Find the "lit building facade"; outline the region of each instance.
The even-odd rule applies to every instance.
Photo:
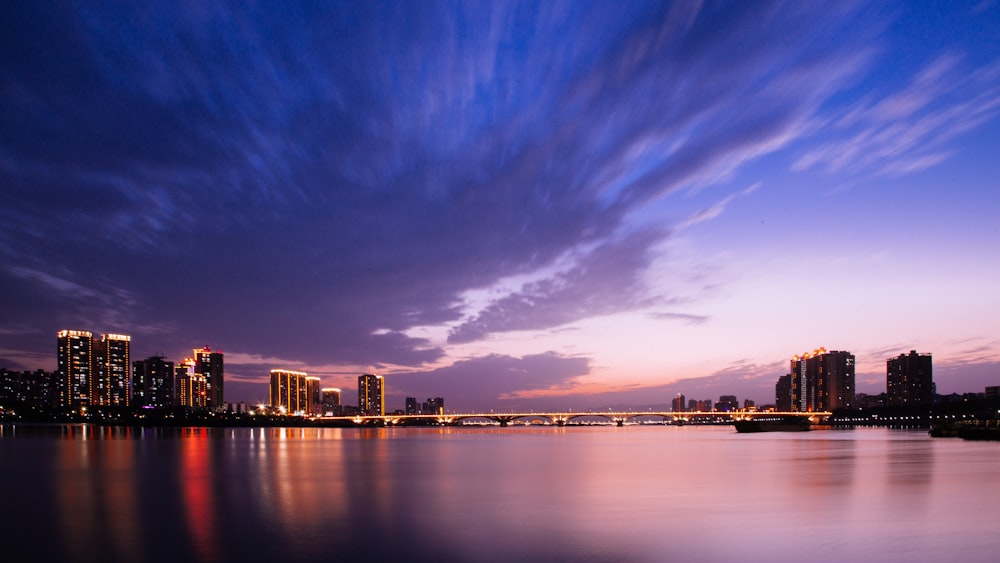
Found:
[[[270,407],[284,414],[305,414],[310,412],[310,395],[306,373],[292,370],[276,369],[270,371]]]
[[[204,409],[208,407],[208,387],[207,378],[196,370],[196,363],[192,358],[187,358],[183,361],[178,363],[175,368],[175,379],[177,388],[176,405],[196,409]]]
[[[358,377],[358,384],[359,414],[363,416],[381,416],[385,414],[384,403],[384,377],[374,374],[364,374]]]
[[[93,343],[93,335],[90,331],[68,330],[62,330],[57,333],[57,386],[59,399],[58,404],[64,407],[87,407],[90,403],[90,389],[91,371],[93,367],[92,347]]]
[[[932,358],[930,354],[918,354],[914,349],[908,354],[902,354],[898,357],[887,360],[887,405],[928,405],[932,403],[934,394],[932,371]]]
[[[205,379],[206,393],[206,406],[211,409],[225,408],[224,395],[224,370],[223,353],[219,351],[213,351],[206,346],[200,349],[193,349],[194,371]]]
[[[124,407],[129,406],[131,397],[130,388],[131,371],[130,350],[130,336],[118,334],[102,334],[100,340],[94,339],[92,345],[93,366],[91,370],[90,387],[90,405]]]
[[[812,352],[793,357],[790,363],[790,411],[801,412],[830,411],[843,408],[853,408],[855,403],[855,357],[847,351],[828,351],[823,347]],[[776,396],[776,406],[781,403]]]
[[[136,407],[147,407],[154,408],[175,406],[175,367],[173,362],[167,361],[162,356],[153,356],[144,360],[133,362],[132,389],[132,405]]]

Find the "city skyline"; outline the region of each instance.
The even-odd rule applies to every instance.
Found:
[[[89,7],[33,3],[0,7],[9,26],[0,55],[0,191],[0,368],[55,370],[51,334],[75,327],[99,327],[100,334],[130,334],[132,360],[159,356],[178,362],[199,342],[225,349],[225,401],[266,402],[269,371],[277,367],[322,377],[323,385],[355,390],[357,374],[381,373],[392,396],[440,396],[471,409],[576,408],[668,402],[679,393],[696,400],[727,394],[772,403],[776,379],[787,373],[789,351],[825,348],[854,353],[857,392],[884,392],[886,360],[916,349],[932,355],[938,393],[965,392],[1000,383],[1000,299],[993,288],[1000,274],[1000,185],[1000,37],[1000,7],[992,2],[872,5],[633,3],[372,4],[351,2],[313,8],[275,5],[250,14],[237,5]],[[207,371],[206,392],[221,395]]]
[[[51,373],[52,394],[49,399],[34,398],[29,401],[33,408],[102,406],[144,408],[180,406],[222,412],[233,410],[243,413],[248,403],[244,400],[226,400],[220,395],[210,402],[212,380],[221,391],[223,380],[223,354],[206,346],[194,350],[191,356],[175,364],[157,355],[129,364],[130,335],[102,334],[99,340],[91,331],[62,330],[57,333],[57,371]],[[808,412],[850,410],[872,406],[908,406],[929,405],[936,400],[936,384],[933,379],[932,356],[912,351],[886,360],[884,390],[858,391],[855,378],[855,356],[848,351],[831,351],[821,348],[792,356],[787,373],[778,377],[772,396],[764,399],[743,396],[743,408],[761,407],[781,411]],[[250,405],[287,414],[306,415],[329,414],[331,410],[340,410],[342,390],[323,386],[321,378],[299,371],[276,368],[269,371],[267,400],[250,401]],[[398,393],[388,395],[395,401],[405,400],[405,409],[394,409],[387,404],[384,377],[376,374],[360,374],[358,378],[357,411],[368,415],[431,410],[443,413],[443,397],[429,398],[418,410],[415,397]],[[670,411],[727,411],[741,408],[737,395],[720,395],[718,400],[691,398],[686,406],[684,393],[678,393],[671,401]],[[37,379],[50,372],[26,370],[20,373],[29,380],[25,389],[16,383],[2,395],[12,397],[19,393],[35,394],[35,385],[49,386]],[[115,354],[108,354],[108,341],[121,342],[125,346]],[[976,389],[945,394],[959,396],[982,395]],[[96,393],[101,387],[118,389],[119,400],[112,400],[113,392]],[[642,403],[656,410],[656,404],[666,404],[654,399]],[[987,396],[1000,387],[989,385],[984,389]],[[84,395],[69,393],[75,388],[85,390]],[[0,367],[16,377],[19,372]]]

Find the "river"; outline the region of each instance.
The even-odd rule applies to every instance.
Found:
[[[787,433],[738,434],[729,426],[349,428],[127,428],[80,425],[14,425],[0,427],[0,516],[4,561],[199,562],[260,561],[595,561],[651,562],[666,561],[994,561],[1000,552],[1000,444],[929,438],[923,431],[874,428]]]

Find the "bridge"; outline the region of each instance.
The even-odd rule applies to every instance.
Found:
[[[402,426],[419,424],[456,425],[466,421],[478,420],[495,422],[504,427],[516,422],[527,424],[537,423],[564,426],[572,421],[584,419],[604,419],[619,426],[642,419],[683,424],[696,419],[711,419],[720,423],[727,423],[742,420],[787,418],[805,418],[814,424],[831,416],[832,412],[786,412],[738,410],[736,411],[696,411],[682,412],[664,411],[574,412],[482,413],[439,414],[319,417],[317,421],[349,422],[359,426],[364,425]]]

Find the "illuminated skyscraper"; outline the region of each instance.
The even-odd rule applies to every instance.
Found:
[[[175,377],[177,388],[176,405],[198,409],[203,409],[207,407],[208,390],[206,377],[195,370],[196,362],[189,357],[178,363],[175,368]]]
[[[799,412],[830,411],[842,408],[853,408],[855,400],[855,357],[847,351],[828,351],[824,348],[819,348],[813,352],[793,357],[790,363],[790,410]]]
[[[384,381],[382,376],[371,374],[362,374],[358,379],[359,414],[366,416],[381,416],[385,414],[384,403]]]
[[[59,398],[58,405],[66,407],[84,407],[90,404],[90,387],[91,371],[93,366],[92,345],[92,333],[88,331],[67,330],[57,332],[57,383]]]
[[[896,358],[887,360],[887,390],[886,401],[888,405],[928,405],[932,403],[934,392],[932,373],[932,358],[930,354],[918,354],[914,349],[908,354],[902,354]]]
[[[304,414],[309,412],[309,394],[307,373],[303,372],[279,369],[270,370],[270,406],[274,409],[287,414]]]
[[[213,410],[224,406],[224,379],[223,352],[213,351],[207,346],[193,351],[193,358],[195,363],[194,372],[204,377],[206,388],[206,406]]]
[[[166,361],[160,356],[153,356],[144,360],[134,362],[133,367],[132,390],[132,405],[136,407],[167,407],[174,406],[175,402],[174,392],[175,386],[174,362]]]
[[[90,405],[125,407],[130,405],[130,336],[117,334],[102,334],[101,340],[94,339],[92,345],[92,352],[93,364],[91,371],[90,386]]]

